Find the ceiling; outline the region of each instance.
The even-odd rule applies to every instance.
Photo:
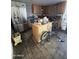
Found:
[[[32,0],[33,3],[42,5],[46,5],[55,4],[66,0]]]
[[[55,4],[60,2],[67,1],[65,0],[13,0],[13,1],[26,2],[30,2],[34,4],[45,5]]]

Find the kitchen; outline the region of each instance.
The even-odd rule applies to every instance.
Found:
[[[66,5],[67,1],[65,0],[48,0],[50,1],[44,0],[12,0],[11,3],[11,28],[12,32],[11,33],[13,49],[13,59],[53,59],[51,58],[56,59],[67,59],[67,23],[66,12],[67,14],[66,9]],[[16,55],[21,55],[19,56]]]

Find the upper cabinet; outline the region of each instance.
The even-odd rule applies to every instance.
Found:
[[[62,2],[55,5],[55,7],[56,13],[62,13],[60,14],[64,13],[65,8],[66,4],[66,2]]]
[[[48,11],[48,10],[47,6],[43,6],[34,4],[32,6],[32,13],[38,15],[38,16],[41,15],[47,15]]]
[[[42,7],[39,5],[33,4],[32,7],[32,13],[35,14],[42,14]]]
[[[63,14],[66,4],[66,2],[60,2],[62,3],[58,3],[53,5],[44,6],[33,4],[32,7],[32,13],[38,15],[49,15],[47,16],[51,15],[50,16],[57,14],[60,14],[58,13]]]

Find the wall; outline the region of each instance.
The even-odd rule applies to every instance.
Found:
[[[27,3],[29,2],[26,2],[27,13],[27,17],[32,16],[32,3],[31,2]]]

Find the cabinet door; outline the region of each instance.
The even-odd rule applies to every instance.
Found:
[[[56,5],[56,12],[59,13],[64,13],[66,2],[63,2]]]
[[[33,15],[34,14],[41,14],[42,13],[41,8],[43,8],[39,5],[34,5],[33,3],[32,8]]]

